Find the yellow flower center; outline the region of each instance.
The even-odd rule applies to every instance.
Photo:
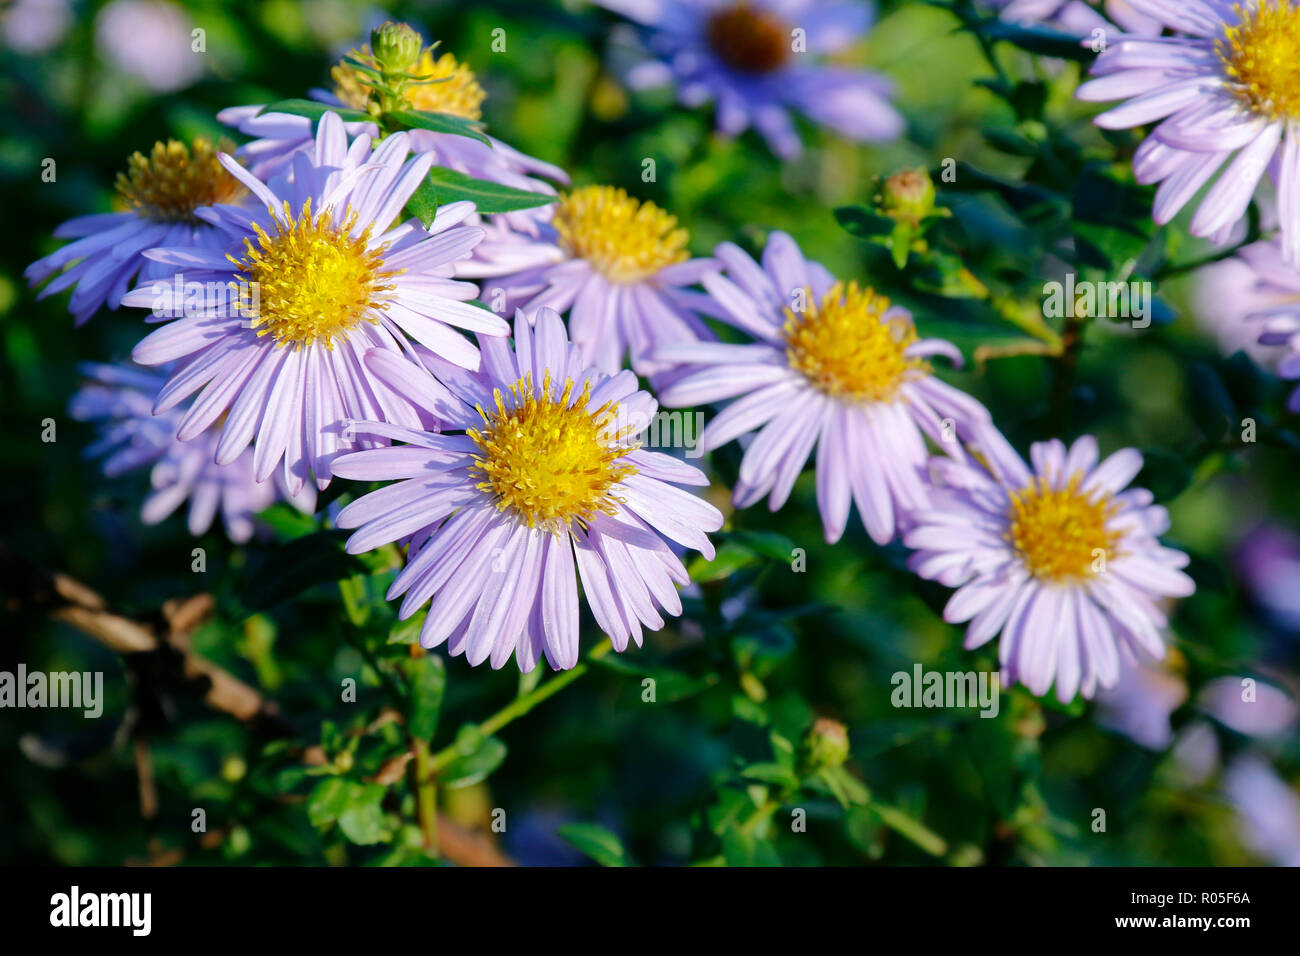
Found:
[[[337,225],[327,213],[313,217],[309,197],[296,220],[291,217],[288,201],[283,206],[288,225],[278,225],[275,233],[269,234],[256,224],[257,244],[246,238],[244,258],[228,257],[251,283],[257,283],[259,308],[252,323],[260,335],[274,334],[278,345],[303,346],[321,341],[332,349],[332,338],[363,321],[377,321],[371,310],[385,309],[385,296],[394,286],[388,281],[403,270],[385,271],[382,265],[386,244],[369,250],[370,227],[357,236],[350,235],[357,218],[354,212]]]
[[[815,302],[809,289],[801,290],[806,305],[801,311],[787,307],[784,331],[788,364],[805,375],[818,388],[829,395],[861,401],[888,401],[906,379],[930,373],[930,366],[924,360],[906,357],[905,351],[917,340],[914,325],[904,314],[884,322],[881,317],[890,309],[890,301],[872,290],[859,288],[856,282],[836,283],[819,302]]]
[[[743,1],[718,11],[709,18],[706,27],[706,35],[710,48],[728,66],[740,72],[755,73],[771,72],[784,65],[793,54],[792,32],[788,25],[768,11],[753,8]]]
[[[420,79],[406,85],[403,98],[411,109],[450,114],[472,120],[479,120],[482,115],[481,104],[487,95],[471,70],[448,52],[436,58],[431,48],[425,50],[409,72]],[[332,69],[336,94],[345,105],[355,108],[366,108],[371,88],[366,85],[367,75],[345,63],[341,63]],[[367,46],[353,55],[362,62],[375,65],[373,56]]]
[[[1292,0],[1263,0],[1251,11],[1238,4],[1234,8],[1239,18],[1238,24],[1226,29],[1224,35],[1217,43],[1217,51],[1234,86],[1236,94],[1255,110],[1275,120],[1300,119],[1300,5]]]
[[[1030,573],[1037,578],[1057,581],[1088,578],[1105,570],[1105,562],[1114,557],[1119,535],[1107,529],[1107,520],[1116,508],[1105,494],[1093,497],[1082,494],[1079,489],[1083,476],[1076,472],[1062,489],[1053,489],[1045,478],[1034,478],[1026,488],[1012,494],[1008,516],[1012,523],[1006,536],[1023,559]]]
[[[157,142],[148,157],[137,151],[129,158],[127,171],[118,173],[115,184],[119,207],[144,217],[162,222],[200,222],[193,214],[198,207],[234,201],[245,192],[245,188],[222,167],[217,157],[218,151],[233,152],[234,144],[224,139],[215,147],[208,139],[196,138],[191,148],[179,141]]]
[[[478,479],[476,487],[495,496],[499,512],[509,509],[531,528],[541,528],[558,534],[576,521],[583,525],[598,513],[614,514],[618,500],[609,491],[618,482],[638,472],[623,457],[638,446],[625,442],[632,430],[617,427],[615,407],[610,402],[591,412],[587,407],[592,388],[588,382],[573,402],[574,381],[567,380],[559,397],[554,399],[550,373],[546,373],[541,396],[537,398],[530,374],[509,387],[509,402],[498,388],[494,393],[495,407],[490,412],[478,407],[485,427],[466,432],[480,449],[470,473]]]
[[[560,199],[553,220],[562,247],[571,257],[585,259],[608,279],[618,283],[634,283],[650,277],[663,268],[687,259],[688,231],[677,227],[677,219],[651,202],[641,202],[631,197],[622,189],[606,186],[588,186],[575,189]]]

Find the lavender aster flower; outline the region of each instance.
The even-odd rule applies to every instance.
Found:
[[[1226,796],[1237,812],[1242,836],[1247,846],[1256,854],[1280,866],[1300,866],[1300,796],[1261,756],[1247,755],[1237,759],[1228,767],[1224,782]]]
[[[391,586],[389,598],[405,595],[399,616],[405,620],[431,600],[421,635],[422,646],[431,647],[447,642],[450,653],[500,668],[512,655],[525,673],[544,655],[555,669],[573,668],[578,658],[579,619],[578,580],[597,623],[619,651],[642,640],[642,626],[655,631],[664,625],[658,608],[678,616],[682,608],[675,586],[690,583],[684,566],[665,539],[699,551],[711,560],[715,553],[705,533],[719,529],[723,518],[715,507],[674,485],[707,485],[702,472],[669,456],[641,449],[632,437],[648,423],[657,406],[628,370],[610,377],[586,365],[579,349],[568,342],[562,320],[553,310],[542,309],[532,323],[521,313],[515,320],[514,350],[501,339],[480,338],[484,368],[472,375],[431,357],[428,364],[446,385],[380,351],[366,357],[376,373],[413,400],[427,402],[443,416],[449,394],[462,406],[448,423],[464,434],[440,434],[365,422],[355,427],[407,442],[404,446],[361,451],[338,457],[332,467],[341,478],[396,481],[341,510],[338,526],[358,529],[346,546],[356,554],[396,540],[412,539],[407,565]]]
[[[736,507],[748,507],[769,494],[772,511],[784,505],[805,462],[816,445],[817,497],[828,542],[842,537],[853,501],[872,540],[887,544],[910,510],[928,504],[926,435],[946,448],[992,425],[986,408],[933,376],[928,358],[942,355],[960,364],[960,351],[943,340],[918,338],[909,313],[868,289],[836,281],[822,265],[806,260],[794,240],[782,232],[772,233],[760,266],[734,244],[722,243],[714,252],[727,274],[708,274],[701,281],[716,303],[717,317],[757,340],[753,344],[683,343],[660,348],[654,356],[661,361],[688,364],[682,375],[659,391],[664,405],[687,406],[737,399],[711,421],[701,436],[700,448],[706,452],[760,428],[746,450],[734,495]]]
[[[116,311],[137,272],[144,283],[170,273],[171,268],[146,259],[142,253],[155,246],[220,250],[226,241],[219,231],[196,215],[197,209],[211,204],[236,202],[246,193],[244,187],[221,166],[211,142],[198,137],[190,147],[178,141],[157,142],[148,157],[138,152],[129,159],[127,172],[118,174],[116,185],[117,198],[124,211],[83,216],[64,222],[53,235],[76,240],[30,265],[24,273],[32,286],[59,275],[40,292],[39,298],[76,286],[68,306],[79,327],[103,306]]]
[[[650,356],[660,345],[714,337],[694,311],[702,297],[688,288],[717,266],[711,259],[691,259],[686,249],[689,237],[673,217],[653,203],[637,201],[623,190],[607,186],[584,186],[564,194],[554,209],[543,263],[488,284],[484,295],[494,304],[499,289],[506,309],[524,308],[530,311],[546,307],[569,313],[569,336],[582,350],[584,362],[612,375],[623,367],[625,356],[630,353],[632,367],[640,374],[651,376],[665,369]]]
[[[870,27],[873,13],[868,4],[838,0],[596,0],[599,4],[647,27],[646,47],[653,59],[634,67],[627,79],[636,88],[664,85],[676,79],[680,101],[690,109],[716,100],[718,129],[726,135],[735,136],[753,125],[778,157],[789,160],[801,152],[800,139],[791,116],[791,110],[857,141],[892,140],[902,133],[904,121],[888,100],[893,85],[880,75],[819,63],[819,58],[839,53],[855,43]]]
[[[908,563],[918,575],[957,589],[944,610],[945,621],[969,623],[964,646],[977,649],[1000,633],[999,656],[1006,684],[1017,680],[1040,696],[1055,683],[1058,698],[1068,703],[1080,690],[1086,698],[1120,680],[1121,657],[1134,664],[1140,653],[1158,660],[1165,653],[1160,631],[1168,623],[1157,602],[1193,593],[1194,583],[1181,569],[1189,562],[1185,554],[1161,545],[1156,537],[1168,529],[1168,514],[1145,489],[1124,489],[1142,467],[1142,456],[1134,449],[1120,450],[1099,463],[1096,439],[1082,436],[1068,449],[1057,439],[1031,446],[1031,469],[999,435],[989,431],[978,450],[984,461],[937,459],[933,463],[934,506],[916,515],[917,526],[904,535],[904,544],[917,550]]]
[[[158,524],[189,499],[188,530],[195,536],[205,533],[220,510],[227,536],[238,544],[250,539],[254,530],[254,516],[281,498],[308,514],[314,510],[315,490],[307,486],[297,496],[289,495],[282,482],[254,480],[252,449],[247,449],[231,463],[220,465],[213,461],[219,433],[212,429],[193,441],[183,442],[175,437],[183,415],[178,409],[156,416],[152,412],[153,397],[166,381],[166,374],[129,366],[86,364],[80,368],[89,381],[70,402],[70,413],[75,419],[100,423],[99,439],[85,451],[88,457],[103,457],[102,471],[109,478],[151,466],[151,492],[142,504],[141,519],[145,524]]]
[[[400,221],[400,212],[432,164],[427,154],[409,160],[406,134],[394,134],[372,151],[364,134],[349,146],[340,119],[330,112],[322,118],[313,155],[299,154],[292,164],[293,179],[263,184],[224,153],[221,160],[265,206],[254,213],[227,206],[200,210],[227,238],[228,253],[158,248],[148,255],[177,272],[173,282],[138,288],[123,299],[128,305],[153,307],[156,315],[179,316],[138,343],[132,357],[145,366],[183,360],[158,397],[156,411],[165,411],[202,389],[179,428],[179,438],[187,441],[227,414],[217,451],[218,464],[235,460],[256,436],[255,477],[263,481],[282,460],[287,484],[294,493],[312,476],[323,489],[329,482],[329,458],[352,444],[341,428],[347,418],[381,419],[407,427],[427,426],[428,417],[366,373],[361,357],[375,347],[400,357],[411,355],[409,337],[463,368],[477,368],[480,352],[457,328],[498,336],[509,332],[506,321],[466,301],[476,297],[475,285],[451,280],[453,266],[481,240],[483,231],[460,223],[475,210],[470,202],[442,206],[428,230],[416,220]],[[192,308],[182,281],[204,288],[211,300]]]
[[[1225,234],[1242,218],[1266,168],[1276,182],[1284,259],[1300,263],[1300,3],[1295,0],[1252,0],[1234,5],[1220,0],[1131,0],[1136,11],[1155,17],[1181,35],[1173,37],[1125,35],[1110,44],[1091,68],[1096,78],[1080,86],[1077,97],[1089,101],[1128,100],[1095,118],[1102,128],[1121,129],[1160,121],[1135,154],[1134,171],[1140,183],[1159,183],[1152,217],[1159,223],[1168,222],[1222,169],[1197,209],[1190,226],[1193,235],[1213,237]]]
[[[1188,697],[1186,682],[1166,665],[1144,660],[1134,663],[1122,662],[1118,681],[1113,687],[1101,689],[1097,694],[1097,723],[1126,736],[1139,745],[1150,750],[1163,750],[1169,748],[1175,740],[1170,718]]]

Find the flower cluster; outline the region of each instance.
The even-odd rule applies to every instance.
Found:
[[[396,544],[405,560],[388,593],[407,619],[427,606],[420,643],[495,666],[572,668],[578,662],[582,603],[619,652],[682,612],[686,548],[710,560],[725,516],[711,500],[706,472],[642,443],[659,407],[721,406],[702,434],[703,451],[743,444],[732,506],[786,506],[809,459],[826,541],[845,538],[853,509],[872,542],[910,547],[913,572],[956,589],[945,611],[974,648],[997,637],[1005,677],[1066,701],[1118,683],[1121,661],[1162,656],[1166,600],[1191,594],[1185,556],[1158,543],[1169,518],[1145,490],[1128,487],[1143,461],[1131,448],[1101,459],[1095,439],[1034,444],[1028,465],[1008,445],[981,402],[940,378],[935,363],[964,360],[951,342],[922,336],[909,311],[867,285],[834,276],[784,232],[772,231],[758,260],[730,241],[693,256],[690,235],[666,209],[609,184],[569,186],[566,174],[481,133],[482,86],[454,55],[429,48],[408,28],[387,24],[336,66],[318,109],[301,101],[226,110],[220,119],[255,139],[236,149],[171,143],[134,157],[118,185],[124,212],[72,220],[59,233],[77,240],[31,266],[28,276],[48,293],[75,285],[70,309],[81,323],[103,306],[148,308],[154,328],[132,350],[133,367],[95,367],[73,413],[104,422],[108,472],[153,464],[154,489],[143,516],[155,521],[191,497],[190,530],[203,532],[220,506],[232,539],[247,540],[257,511],[280,498],[303,508],[334,479],[383,483],[336,511],[353,554]],[[798,151],[791,108],[858,140],[896,136],[901,124],[877,78],[816,63],[866,30],[866,8],[858,4],[669,2],[605,4],[646,24],[653,65],[672,65],[686,102],[715,98],[720,128],[734,135],[753,123],[781,157]],[[1137,157],[1144,176],[1167,181],[1156,215],[1172,214],[1236,147],[1256,172],[1281,143],[1287,107],[1273,72],[1249,72],[1237,52],[1288,37],[1287,7],[1263,5],[1212,46],[1204,16],[1168,13],[1193,39],[1152,45],[1125,38],[1100,60],[1086,95],[1138,97],[1102,120],[1112,127],[1173,115]],[[1255,184],[1231,168],[1194,227],[1214,231],[1237,219]],[[933,184],[910,173],[922,209],[905,209],[915,228],[933,212]],[[1273,313],[1268,333],[1300,342],[1300,319]],[[1144,92],[1152,73],[1129,68],[1158,58],[1158,93]],[[1280,179],[1284,205],[1297,195],[1288,176],[1289,138]],[[457,201],[456,183],[475,186]]]

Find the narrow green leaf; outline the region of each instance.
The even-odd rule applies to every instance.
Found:
[[[385,114],[384,118],[386,125],[395,124],[407,129],[424,129],[436,132],[470,137],[490,146],[490,140],[482,131],[482,124],[455,115],[416,110],[397,110]]]
[[[624,867],[631,864],[630,858],[617,835],[605,828],[595,824],[576,823],[561,826],[556,833],[578,850],[604,867]]]
[[[471,177],[443,167],[434,167],[409,200],[406,207],[408,213],[417,217],[427,225],[431,222],[439,206],[458,201],[472,201],[481,214],[496,214],[532,208],[556,201],[556,196],[533,192]]]
[[[261,109],[258,115],[270,113],[283,113],[307,117],[315,123],[327,112],[336,113],[344,122],[355,122],[370,119],[367,113],[358,109],[339,107],[307,99],[286,99],[269,104]]]

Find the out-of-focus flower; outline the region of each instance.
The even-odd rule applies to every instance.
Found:
[[[1281,734],[1295,725],[1297,717],[1296,702],[1283,690],[1262,680],[1232,676],[1226,676],[1209,682],[1202,690],[1198,700],[1199,706],[1221,723],[1239,733],[1254,737],[1267,737]]]
[[[1267,525],[1253,530],[1238,546],[1233,562],[1245,587],[1270,618],[1280,627],[1292,632],[1300,632],[1300,553],[1300,536],[1279,526]]]
[[[112,0],[97,16],[95,24],[96,47],[107,62],[158,92],[167,92],[188,86],[203,74],[204,54],[193,49],[192,24],[183,9],[163,0]]]
[[[1100,689],[1097,695],[1097,723],[1127,737],[1148,750],[1165,750],[1175,741],[1169,717],[1187,699],[1188,693],[1185,681],[1165,666],[1144,660],[1134,662],[1122,661],[1119,679],[1113,687]]]
[[[713,254],[727,271],[703,276],[717,317],[757,340],[751,344],[692,342],[665,346],[655,353],[655,360],[686,364],[683,374],[659,390],[665,406],[690,406],[735,399],[704,429],[699,447],[706,452],[758,429],[758,436],[747,446],[734,492],[735,506],[745,508],[768,496],[772,511],[784,505],[804,464],[816,446],[817,497],[827,540],[834,543],[844,534],[853,502],[871,538],[882,545],[892,539],[910,511],[928,505],[926,436],[955,454],[959,441],[991,426],[989,414],[979,402],[936,378],[928,360],[938,355],[960,364],[961,352],[944,340],[918,338],[910,313],[871,291],[837,281],[821,264],[807,260],[790,235],[772,232],[760,265],[731,242],[719,245]]]
[[[556,190],[547,180],[567,184],[568,178],[562,169],[529,156],[490,136],[487,142],[456,134],[414,129],[408,132],[413,153],[433,153],[436,164],[472,177],[531,192],[554,195]],[[274,112],[259,115],[262,106],[231,107],[218,113],[218,120],[254,138],[235,153],[261,178],[270,178],[285,168],[295,154],[312,146],[312,125],[306,117]],[[486,94],[472,71],[448,52],[437,56],[432,48],[423,50],[410,73],[424,81],[408,85],[403,92],[402,106],[414,110],[446,114],[478,122]],[[365,73],[345,60],[332,68],[333,89],[313,89],[310,97],[334,107],[366,109],[370,94]],[[537,234],[538,224],[550,215],[546,206],[507,213],[497,217],[513,230],[529,236]],[[345,124],[350,136],[366,133],[377,137],[378,129],[373,122],[361,121]],[[359,62],[378,67],[367,46],[352,53]],[[490,268],[481,266],[478,275],[498,274]],[[511,236],[498,236],[498,241],[510,242]]]
[[[652,203],[635,200],[623,190],[605,186],[585,186],[563,195],[541,240],[548,243],[544,262],[486,284],[484,296],[496,307],[498,289],[506,309],[523,308],[531,312],[544,306],[569,313],[569,337],[582,351],[585,362],[611,375],[621,369],[629,352],[632,366],[639,374],[654,375],[666,367],[651,356],[660,345],[713,337],[695,311],[701,296],[689,289],[717,265],[710,259],[691,259],[687,250],[688,235],[675,218]]]
[[[987,0],[990,6],[998,10],[1000,18],[1008,22],[1023,25],[1044,25],[1085,40],[1100,35],[1108,43],[1124,33],[1158,36],[1163,28],[1159,20],[1141,10],[1143,0],[1107,0],[1103,3],[1090,3],[1083,0]]]
[[[411,539],[408,562],[389,590],[389,598],[406,595],[398,615],[405,620],[432,599],[420,638],[426,648],[448,642],[449,652],[499,669],[513,654],[522,672],[530,671],[544,654],[554,669],[572,668],[578,660],[579,615],[578,580],[599,627],[619,651],[664,625],[658,607],[675,616],[683,609],[674,584],[687,586],[690,577],[665,538],[714,558],[707,534],[722,526],[720,511],[677,485],[707,485],[704,473],[669,456],[640,449],[633,436],[648,424],[657,406],[629,370],[610,377],[586,365],[556,312],[544,308],[533,318],[517,315],[513,351],[504,340],[481,337],[482,371],[473,375],[428,355],[426,363],[445,385],[385,352],[370,352],[366,361],[378,375],[413,402],[430,402],[449,389],[462,406],[446,423],[465,434],[440,434],[376,423],[357,423],[356,429],[407,442],[402,446],[354,452],[334,460],[335,475],[364,481],[395,481],[341,510],[337,525],[357,529],[346,548],[356,554],[389,542]]]
[[[68,0],[15,0],[0,16],[0,44],[13,50],[26,54],[38,54],[50,50],[62,40],[72,23],[72,10]]]
[[[183,442],[175,436],[183,415],[179,409],[155,416],[152,412],[153,397],[166,382],[167,374],[126,365],[86,364],[80,369],[89,381],[72,399],[69,412],[75,419],[99,423],[99,439],[85,451],[88,457],[103,459],[102,470],[110,478],[151,466],[150,480],[152,489],[141,507],[141,520],[146,524],[160,523],[189,499],[188,530],[196,536],[207,532],[219,510],[228,538],[239,544],[252,538],[256,514],[282,498],[307,514],[314,510],[315,490],[308,487],[291,497],[281,481],[257,482],[253,474],[253,452],[249,448],[228,465],[213,462],[219,428],[206,432],[193,441]]]
[[[340,119],[329,112],[321,120],[313,153],[295,157],[292,182],[279,178],[265,185],[223,153],[222,162],[260,200],[260,210],[216,205],[198,213],[220,230],[229,245],[224,251],[166,248],[150,250],[149,258],[172,267],[173,280],[140,287],[122,298],[126,305],[153,308],[155,317],[171,320],[138,343],[132,357],[145,366],[182,361],[158,397],[157,411],[165,411],[202,389],[178,429],[181,440],[193,438],[227,415],[216,453],[219,464],[235,460],[256,436],[255,475],[261,481],[283,460],[287,485],[294,493],[312,476],[323,489],[329,482],[329,460],[354,441],[342,428],[346,419],[382,419],[399,426],[424,427],[433,422],[366,372],[361,357],[376,347],[409,361],[411,338],[462,367],[478,368],[479,352],[458,328],[500,336],[510,331],[505,320],[468,302],[478,294],[474,284],[452,280],[453,266],[482,239],[482,230],[461,224],[475,209],[470,202],[441,206],[428,230],[417,220],[400,221],[401,211],[433,162],[428,153],[409,159],[407,135],[394,133],[372,152],[367,135],[349,145]],[[192,287],[202,291],[197,304],[190,299]]]
[[[245,197],[246,189],[222,167],[213,144],[199,137],[189,146],[175,140],[156,144],[148,157],[138,152],[129,159],[127,172],[118,174],[116,189],[121,212],[86,215],[69,220],[55,229],[54,236],[76,240],[30,265],[23,273],[32,286],[61,273],[40,292],[39,298],[76,286],[68,307],[79,327],[103,306],[116,310],[136,274],[146,283],[175,271],[144,256],[145,250],[160,246],[215,250],[225,248],[226,237],[196,214],[200,207],[220,203],[233,203]]]
[[[1111,42],[1093,65],[1093,79],[1079,86],[1077,97],[1089,101],[1127,100],[1095,118],[1101,128],[1120,129],[1160,122],[1134,154],[1134,172],[1140,183],[1159,183],[1153,213],[1155,221],[1166,224],[1222,169],[1198,207],[1190,226],[1193,235],[1215,237],[1230,231],[1244,214],[1266,169],[1277,185],[1282,254],[1288,262],[1300,263],[1300,4],[1293,0],[1259,0],[1233,5],[1217,0],[1189,0],[1179,3],[1132,0],[1139,11],[1154,16],[1180,35],[1173,37],[1125,35]]]
[[[1018,681],[1040,696],[1055,684],[1058,699],[1069,702],[1080,690],[1085,697],[1119,682],[1122,656],[1132,663],[1142,654],[1159,660],[1165,653],[1160,631],[1168,624],[1159,602],[1192,594],[1195,584],[1181,569],[1189,562],[1186,554],[1160,545],[1157,537],[1169,528],[1168,514],[1146,489],[1125,489],[1144,464],[1136,449],[1123,449],[1098,463],[1098,446],[1091,436],[1080,437],[1068,450],[1058,439],[1031,445],[1032,470],[999,434],[989,430],[976,450],[980,458],[933,460],[933,505],[915,516],[917,526],[904,535],[904,544],[916,550],[908,565],[921,576],[957,589],[944,610],[945,621],[969,623],[964,646],[972,650],[1000,634],[999,657],[1006,682]]]
[[[601,5],[647,27],[645,43],[649,59],[630,70],[626,81],[636,89],[676,83],[680,101],[690,109],[715,101],[719,131],[734,137],[753,125],[776,155],[787,160],[800,154],[801,144],[791,113],[799,113],[852,139],[862,141],[892,140],[902,133],[905,120],[889,102],[893,84],[881,75],[825,63],[825,58],[843,52],[867,33],[874,14],[869,4],[842,0],[595,0]]]
[[[1194,275],[1195,291],[1191,298],[1195,317],[1199,326],[1213,336],[1223,354],[1228,355],[1244,350],[1257,363],[1272,367],[1283,354],[1283,350],[1259,343],[1267,316],[1284,313],[1289,304],[1300,316],[1300,273],[1295,276],[1296,292],[1269,281],[1266,274],[1274,272],[1270,259],[1285,271],[1276,274],[1285,283],[1291,270],[1286,270],[1274,243],[1266,243],[1270,251],[1260,248],[1261,256],[1250,255],[1265,265],[1265,274],[1258,273],[1249,260],[1239,257],[1229,258],[1198,269]]]
[[[1300,866],[1300,795],[1261,757],[1249,755],[1237,759],[1228,767],[1224,783],[1225,793],[1238,814],[1243,840],[1254,853],[1280,866]]]

